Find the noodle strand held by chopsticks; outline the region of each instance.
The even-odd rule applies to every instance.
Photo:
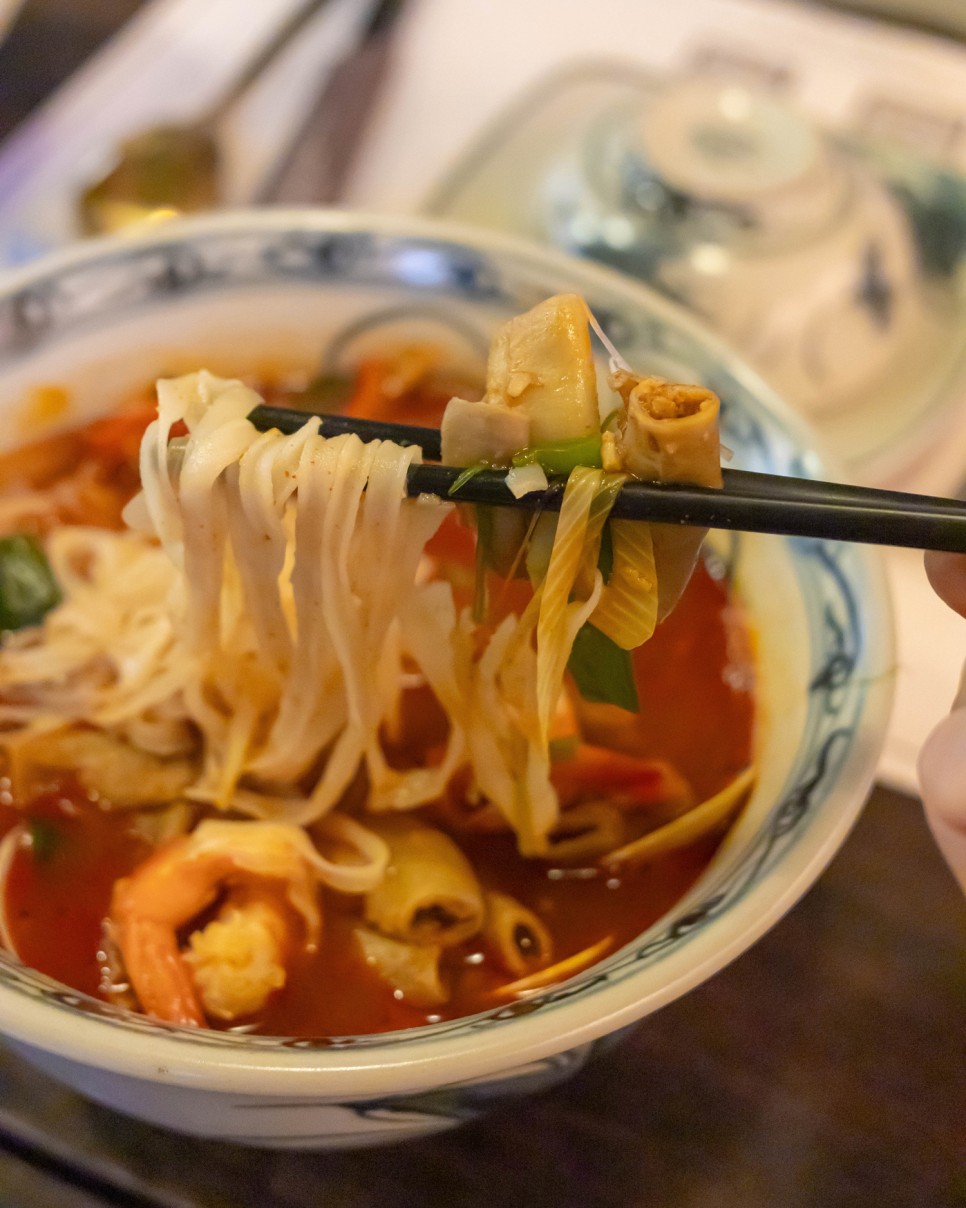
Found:
[[[142,492],[126,510],[131,533],[67,527],[51,535],[50,554],[64,597],[39,626],[12,637],[0,653],[0,723],[22,727],[93,723],[131,742],[156,740],[168,753],[196,735],[199,771],[186,797],[256,817],[306,826],[330,813],[362,770],[371,814],[408,810],[441,798],[456,769],[469,768],[469,799],[487,801],[514,831],[523,855],[546,854],[561,809],[550,774],[548,734],[576,634],[602,601],[621,638],[628,626],[646,636],[653,624],[654,607],[642,619],[615,594],[620,574],[605,587],[597,565],[601,533],[619,477],[579,465],[571,476],[545,572],[527,608],[488,626],[456,608],[449,585],[419,574],[426,546],[453,506],[435,497],[406,498],[406,477],[420,450],[346,435],[324,439],[313,416],[293,435],[258,431],[247,417],[261,399],[244,384],[202,372],[158,383],[158,417],[146,430],[141,449]],[[432,690],[449,723],[443,756],[430,767],[393,768],[382,745],[399,709],[403,681],[414,676]],[[714,459],[715,400],[706,391],[684,397],[624,373],[627,397],[643,410],[638,427],[681,430],[689,461]],[[619,461],[640,451],[634,411],[612,442]],[[674,459],[667,437],[660,456]]]

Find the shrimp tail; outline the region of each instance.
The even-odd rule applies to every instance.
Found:
[[[120,924],[118,939],[125,958],[126,972],[143,1011],[161,1020],[183,1026],[205,1027],[205,1018],[197,992],[179,950],[175,933],[170,927],[149,918],[129,917]]]

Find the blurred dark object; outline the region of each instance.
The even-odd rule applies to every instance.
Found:
[[[356,151],[381,94],[382,86],[390,71],[395,44],[392,35],[406,0],[381,0],[374,10],[358,49],[334,70],[323,86],[298,136],[293,139],[291,151],[262,192],[258,201],[277,204],[334,204],[342,199],[343,190],[354,163]]]
[[[966,8],[960,0],[818,0],[825,6],[880,20],[885,20],[913,26],[926,31],[966,40]]]
[[[76,0],[27,0],[8,36],[0,45],[0,140],[10,133],[40,102],[44,100],[132,16],[144,5],[145,0],[98,0],[81,3]]]

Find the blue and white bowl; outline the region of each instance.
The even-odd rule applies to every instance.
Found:
[[[759,663],[757,749],[761,773],[752,800],[700,881],[676,907],[639,938],[597,966],[539,995],[458,1021],[372,1037],[285,1039],[179,1029],[94,1001],[0,956],[0,1032],[25,1056],[81,1093],[122,1111],[183,1132],[262,1145],[304,1147],[364,1145],[426,1134],[468,1119],[498,1098],[552,1085],[580,1067],[595,1047],[711,976],[767,932],[818,877],[853,825],[871,783],[889,712],[894,666],[889,603],[879,560],[868,548],[812,540],[743,536],[722,543],[756,634]],[[487,233],[435,223],[313,211],[273,211],[224,215],[165,226],[140,238],[90,243],[50,258],[0,281],[0,444],[14,445],[34,423],[36,388],[54,383],[70,388],[69,423],[105,412],[157,375],[200,367],[237,374],[274,367],[313,369],[350,360],[361,347],[407,328],[445,345],[461,363],[482,356],[494,326],[546,296],[566,289],[581,292],[624,355],[637,369],[705,383],[723,399],[723,437],[738,467],[811,476],[829,475],[809,433],[723,345],[661,297],[604,269]]]

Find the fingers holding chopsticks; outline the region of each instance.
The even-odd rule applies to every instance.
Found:
[[[926,817],[937,844],[962,888],[966,893],[966,692],[962,681],[950,713],[929,735],[920,753],[917,769]],[[925,554],[925,568],[930,584],[943,601],[966,618],[966,555],[931,551]]]
[[[926,574],[933,589],[946,604],[961,615],[966,617],[966,555],[962,554],[937,551],[927,551],[924,560]]]

